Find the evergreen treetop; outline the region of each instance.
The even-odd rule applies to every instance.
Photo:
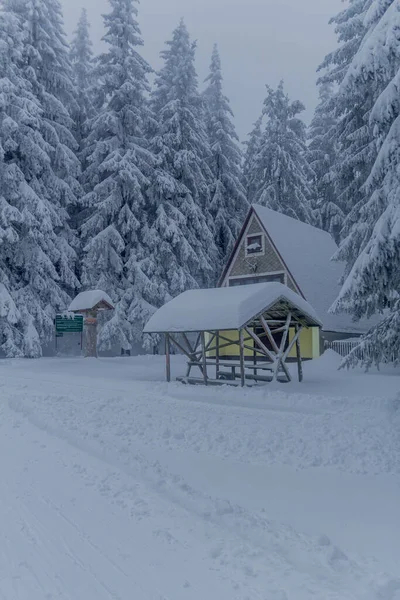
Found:
[[[206,80],[208,84],[204,94],[207,105],[207,117],[208,131],[211,148],[211,155],[209,163],[213,174],[213,182],[211,188],[211,196],[210,211],[213,217],[215,228],[215,238],[221,261],[225,261],[238,235],[247,210],[248,205],[241,179],[241,169],[242,155],[238,143],[239,139],[232,121],[233,113],[228,99],[223,92],[223,81],[220,56],[216,44],[213,51],[209,75]]]
[[[313,174],[306,157],[306,127],[304,123],[298,116],[305,108],[300,101],[291,101],[284,90],[282,81],[276,91],[267,86],[267,96],[264,103],[263,115],[265,120],[265,124],[259,152],[255,160],[255,174],[252,181],[258,181],[258,188],[255,198],[256,202],[277,211],[305,222],[311,222],[312,218],[311,209],[311,200],[312,194],[310,181],[312,180]]]

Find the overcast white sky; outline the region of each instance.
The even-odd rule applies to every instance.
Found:
[[[245,0],[154,0],[142,0],[139,9],[139,20],[145,44],[143,54],[155,69],[160,66],[159,52],[182,16],[185,20],[193,38],[198,40],[198,53],[197,66],[201,82],[206,76],[213,43],[219,43],[223,64],[226,92],[230,99],[236,118],[236,124],[240,135],[243,139],[259,115],[265,94],[265,83],[276,86],[282,77],[285,81],[287,89],[292,98],[300,99],[308,107],[304,117],[308,120],[316,103],[316,68],[326,53],[332,50],[336,42],[333,28],[327,24],[329,19],[343,8],[342,0]],[[92,35],[96,50],[100,48],[100,41],[102,34],[102,14],[109,11],[108,0],[61,0],[64,6],[65,23],[68,35],[73,31],[82,8],[87,7],[92,26]]]

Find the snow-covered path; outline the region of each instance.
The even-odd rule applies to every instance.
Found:
[[[200,563],[208,558],[193,544],[190,548],[190,561],[185,558],[185,540],[176,538],[174,533],[185,527],[188,516],[184,514],[174,514],[174,508],[134,477],[118,470],[105,461],[83,452],[48,434],[38,431],[16,419],[11,424],[3,410],[1,433],[1,456],[6,457],[13,451],[12,460],[7,461],[8,467],[4,469],[0,503],[3,522],[2,533],[0,581],[0,597],[9,600],[55,598],[95,600],[129,598],[133,595],[142,599],[181,598],[188,597],[186,586],[192,587],[195,593],[204,594],[207,588],[202,580],[205,570],[196,568],[196,558]],[[209,569],[210,587],[222,598],[228,587],[219,581]],[[194,526],[189,514],[190,527]]]
[[[301,396],[297,386],[246,390],[188,388],[163,383],[162,361],[151,358],[114,361],[13,361],[0,363],[0,451],[2,471],[0,486],[1,541],[0,548],[0,598],[7,600],[67,599],[72,600],[181,600],[271,600],[335,599],[398,600],[400,596],[400,461],[399,410],[395,398],[399,378],[394,374],[369,376],[345,375],[339,385],[333,368],[326,364],[326,378],[312,371]],[[332,396],[322,395],[323,378]]]

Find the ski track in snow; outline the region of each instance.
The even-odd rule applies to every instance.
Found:
[[[385,600],[400,600],[400,578],[383,572],[382,564],[372,557],[362,558],[333,543],[323,531],[315,536],[268,517],[268,510],[251,509],[215,492],[209,493],[197,478],[184,475],[173,453],[211,459],[237,461],[238,466],[279,465],[304,469],[327,468],[357,474],[400,473],[397,405],[392,396],[378,400],[355,398],[314,396],[266,389],[245,391],[186,388],[157,382],[130,381],[128,387],[122,379],[90,381],[84,371],[66,378],[61,372],[19,368],[12,362],[0,368],[0,452],[4,462],[0,499],[0,509],[4,519],[3,542],[0,547],[0,598],[8,600],[66,599],[71,600],[127,600],[132,597],[144,600],[216,599],[221,600],[302,600],[307,598]]]

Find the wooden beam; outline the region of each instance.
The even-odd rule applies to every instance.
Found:
[[[208,383],[207,366],[206,348],[205,337],[205,333],[201,331],[201,341],[203,353],[202,354],[202,366],[204,383],[207,387]]]
[[[217,331],[216,334],[216,345],[215,349],[216,353],[216,378],[218,379],[219,368],[220,362],[220,349],[221,351],[220,344],[220,338],[219,331]]]
[[[285,361],[287,354],[285,352],[285,347],[290,327],[292,317],[291,312],[289,312],[286,319],[285,330],[283,334],[278,354],[275,369],[274,376],[274,380],[277,380],[280,366],[284,371],[290,383],[291,380],[291,376],[289,371],[285,363]]]
[[[284,354],[284,360],[286,360],[289,354],[293,348],[295,344],[299,338],[301,331],[305,328],[302,326],[301,325],[296,333],[295,331],[295,335]]]
[[[246,328],[247,333],[251,336],[258,346],[264,351],[265,355],[266,356],[270,359],[273,364],[275,364],[276,360],[276,358],[271,351],[267,348],[256,334],[247,327]]]
[[[284,326],[271,330],[273,333],[274,334],[282,332],[285,330],[285,326]]]
[[[267,322],[262,315],[260,318],[261,323],[266,334],[274,350],[278,355],[279,352],[279,348],[274,338],[271,330]]]
[[[165,342],[166,362],[166,374],[167,382],[171,382],[171,368],[170,347],[170,342],[169,335],[167,332],[165,335]]]
[[[296,322],[295,328],[296,338],[296,353],[298,369],[298,376],[299,382],[303,382],[303,370],[301,353],[300,340],[299,330],[299,326]]]
[[[228,343],[220,344],[218,346],[220,350],[227,347],[231,346],[233,344],[230,342],[226,342]],[[207,352],[212,352],[216,350],[217,348],[217,346],[212,346],[214,347],[207,348]],[[196,353],[199,354],[200,354],[200,358],[201,357],[201,353]]]
[[[201,341],[201,333],[198,333],[194,347],[194,352],[195,354],[199,353],[198,350],[197,350]]]
[[[192,346],[189,339],[188,338],[186,333],[182,333],[182,337],[183,337],[190,352],[191,353],[193,354],[195,352],[195,348],[192,348]]]
[[[192,358],[192,353],[191,353],[177,340],[171,335],[173,334],[168,334],[171,342],[186,356],[190,359]]]
[[[220,339],[224,341],[229,342],[229,345],[240,345],[240,333],[237,340],[233,340],[228,338],[222,334],[220,332],[219,335]],[[249,341],[251,339],[249,338],[245,338],[245,341]]]
[[[211,333],[211,334],[208,332],[211,336],[209,341],[208,342],[206,346],[206,352],[208,352],[211,345],[214,341],[216,334],[215,332]]]
[[[244,346],[244,331],[242,328],[239,335],[240,339],[240,368],[241,386],[244,387],[245,385],[245,367]]]
[[[168,334],[170,342],[172,342],[189,360],[188,366],[187,369],[187,376],[189,376],[193,365],[189,363],[196,362],[193,360],[197,357],[196,356],[195,354],[190,352],[177,340],[171,335],[173,334]],[[203,373],[201,363],[198,364],[198,365],[201,372]]]
[[[246,344],[244,344],[244,348],[258,354],[263,356],[267,356],[265,352],[260,348],[258,348],[254,346],[249,346]]]

